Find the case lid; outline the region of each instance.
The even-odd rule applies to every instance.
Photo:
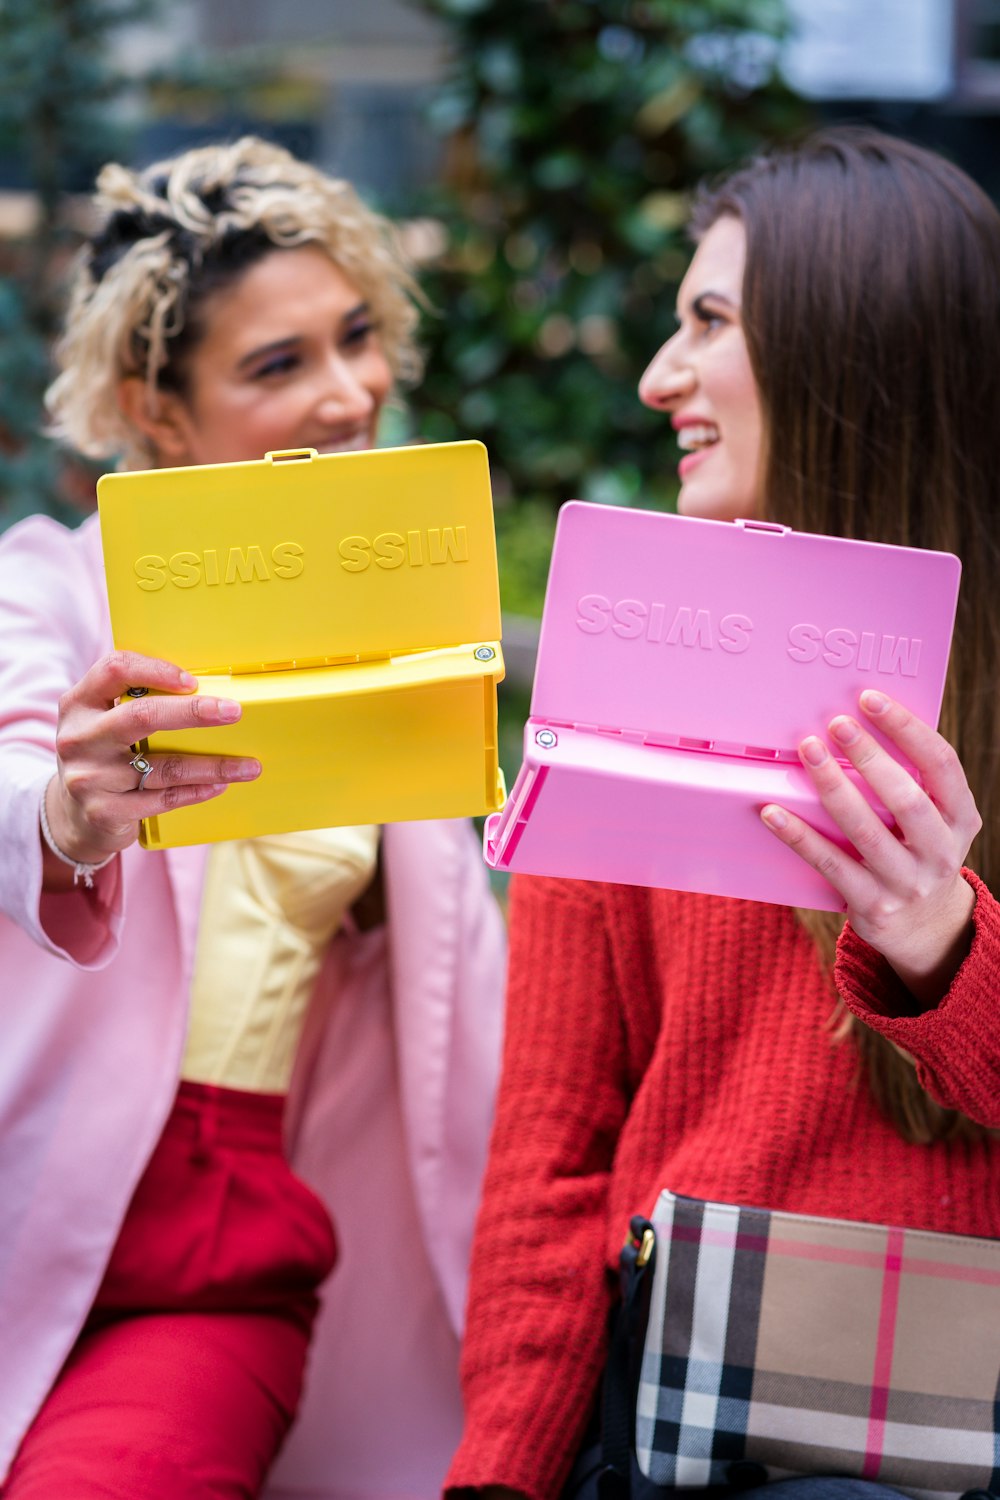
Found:
[[[795,760],[795,746],[839,712],[857,713],[858,694],[866,687],[880,688],[933,725],[938,719],[960,577],[960,561],[949,554],[824,537],[759,522],[731,523],[572,502],[560,511],[545,602],[531,706],[532,719],[641,735],[647,742]]]
[[[383,657],[500,637],[500,609],[488,459],[483,445],[472,441],[319,456],[311,449],[269,454],[262,461],[112,474],[100,478],[97,489],[115,646],[171,660],[195,672],[249,671]]]

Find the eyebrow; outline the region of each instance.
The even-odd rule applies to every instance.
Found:
[[[259,360],[294,348],[301,342],[304,335],[295,334],[252,349],[237,361],[237,370],[242,370]],[[340,321],[341,327],[345,327],[358,318],[370,314],[370,308],[368,302],[361,302],[343,314]]]

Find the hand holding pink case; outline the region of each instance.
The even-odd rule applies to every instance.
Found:
[[[959,559],[947,554],[797,533],[766,522],[726,523],[571,502],[560,513],[547,590],[522,769],[503,812],[486,819],[486,861],[495,868],[734,896],[817,909],[840,909],[842,902],[831,886],[761,825],[760,807],[775,801],[805,819],[844,848],[846,841],[821,808],[795,747],[839,713],[856,714],[859,693],[877,687],[935,726],[938,720],[960,577]],[[852,770],[848,773],[887,823],[891,819]]]

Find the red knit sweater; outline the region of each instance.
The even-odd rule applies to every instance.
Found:
[[[631,887],[523,878],[512,883],[511,964],[503,1082],[474,1254],[463,1373],[468,1425],[448,1479],[449,1488],[503,1484],[538,1500],[557,1496],[590,1414],[605,1354],[605,1328],[620,1251],[632,1213],[650,1213],[660,1189],[745,1205],[1000,1238],[1000,1140],[925,1147],[906,1144],[878,1112],[858,1075],[856,1049],[831,1037],[835,998],[808,937],[788,908]],[[839,946],[836,983],[849,1008],[915,1056],[922,1084],[941,1102],[1000,1128],[1000,906],[972,876],[978,895],[973,946],[942,1005],[919,1018],[906,1017],[907,993],[879,956],[847,928]]]

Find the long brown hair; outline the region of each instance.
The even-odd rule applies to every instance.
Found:
[[[858,127],[819,131],[800,145],[757,158],[697,197],[692,219],[696,238],[724,214],[741,219],[748,241],[742,306],[745,335],[761,398],[766,438],[762,514],[794,529],[958,553],[963,576],[940,730],[958,752],[985,823],[968,860],[994,889],[1000,882],[1000,532],[997,443],[1000,438],[1000,213],[969,177],[945,159],[905,141]],[[927,1142],[969,1128],[922,1092],[911,1064],[871,1030],[849,1018],[875,1095],[905,1139]],[[825,958],[831,956],[841,918],[815,912],[798,914]]]

